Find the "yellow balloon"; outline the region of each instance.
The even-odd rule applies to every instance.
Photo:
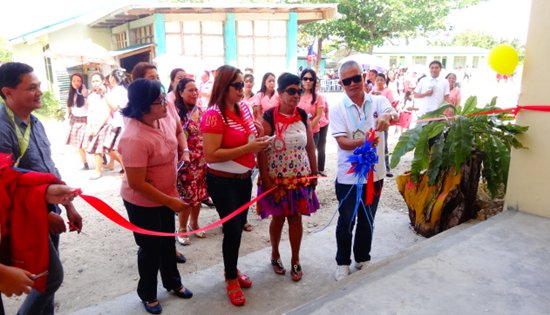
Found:
[[[513,74],[516,68],[519,61],[519,57],[518,53],[515,48],[506,44],[502,44],[498,45],[491,50],[488,56],[488,62],[491,68],[495,71],[500,74],[507,75]]]

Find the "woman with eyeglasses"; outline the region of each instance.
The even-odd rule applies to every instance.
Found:
[[[265,112],[262,121],[265,134],[275,136],[273,142],[266,151],[258,153],[258,161],[260,172],[260,183],[258,187],[258,195],[276,186],[276,190],[257,202],[257,212],[263,219],[272,216],[269,230],[272,249],[271,258],[271,263],[274,273],[284,275],[286,271],[280,257],[279,246],[283,227],[286,219],[289,227],[289,237],[292,253],[290,274],[293,281],[300,281],[303,274],[299,254],[303,231],[301,216],[313,214],[319,207],[319,203],[315,193],[317,178],[310,178],[317,175],[317,167],[313,135],[306,111],[298,107],[299,100],[302,93],[300,87],[301,81],[298,76],[288,73],[283,73],[278,79],[278,91],[281,101],[280,105]]]
[[[176,129],[179,119],[173,107],[168,106],[160,82],[155,80],[137,79],[128,87],[128,106],[121,111],[128,119],[119,144],[119,148],[126,170],[126,175],[122,182],[121,193],[130,221],[135,225],[145,229],[169,233],[173,232],[175,223],[174,212],[181,213],[187,205],[180,199],[176,187],[176,166],[178,161]],[[174,237],[161,237],[134,233],[134,238],[138,247],[138,265],[139,277],[137,292],[147,312],[160,315],[162,308],[157,298],[157,275],[160,270],[163,286],[169,291],[173,291],[176,296],[187,299],[192,297],[193,293],[182,285],[176,261]]]
[[[207,163],[207,182],[208,192],[214,203],[220,218],[224,218],[250,201],[252,186],[251,174],[255,164],[255,153],[264,150],[271,142],[270,138],[263,136],[263,131],[259,125],[254,123],[254,119],[247,105],[242,101],[244,84],[242,72],[234,67],[225,65],[217,69],[208,109],[202,117],[200,129],[203,135],[205,159]],[[238,257],[243,227],[246,221],[247,212],[246,210],[223,224],[223,230],[224,234],[222,247],[227,293],[232,305],[241,306],[245,304],[246,300],[241,288],[250,288],[252,283],[248,276],[237,269]]]

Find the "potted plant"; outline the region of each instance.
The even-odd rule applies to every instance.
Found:
[[[505,190],[510,160],[510,148],[524,148],[516,136],[527,131],[528,127],[519,126],[513,122],[514,116],[508,113],[499,113],[496,104],[496,97],[483,108],[477,108],[477,98],[473,96],[468,98],[463,107],[456,108],[449,104],[444,105],[432,112],[426,114],[420,119],[431,118],[437,119],[416,126],[401,135],[391,157],[391,168],[396,167],[405,153],[414,150],[414,155],[411,164],[411,171],[397,178],[398,189],[404,198],[409,210],[409,217],[414,228],[419,234],[428,237],[473,218],[479,209],[476,204],[476,198],[480,177],[492,197]]]

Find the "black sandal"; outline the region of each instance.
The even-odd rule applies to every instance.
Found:
[[[292,266],[291,273],[291,277],[293,281],[300,281],[303,275],[302,269],[300,264],[295,264]]]
[[[271,259],[271,264],[274,272],[279,275],[285,275],[286,271],[280,258],[276,259]]]

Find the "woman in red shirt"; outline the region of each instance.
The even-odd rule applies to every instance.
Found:
[[[204,152],[207,165],[207,182],[208,192],[214,203],[220,218],[224,218],[248,202],[251,197],[252,183],[251,176],[255,163],[255,153],[265,149],[271,142],[271,138],[262,136],[263,132],[259,126],[255,123],[252,115],[246,103],[242,102],[244,85],[243,76],[240,70],[227,64],[217,69],[208,109],[203,116],[201,122],[201,131],[203,135]],[[246,300],[240,287],[248,288],[253,284],[248,277],[237,269],[238,256],[243,228],[246,221],[247,211],[246,210],[222,225],[224,233],[222,248],[228,296],[232,304],[239,306],[244,305]]]

